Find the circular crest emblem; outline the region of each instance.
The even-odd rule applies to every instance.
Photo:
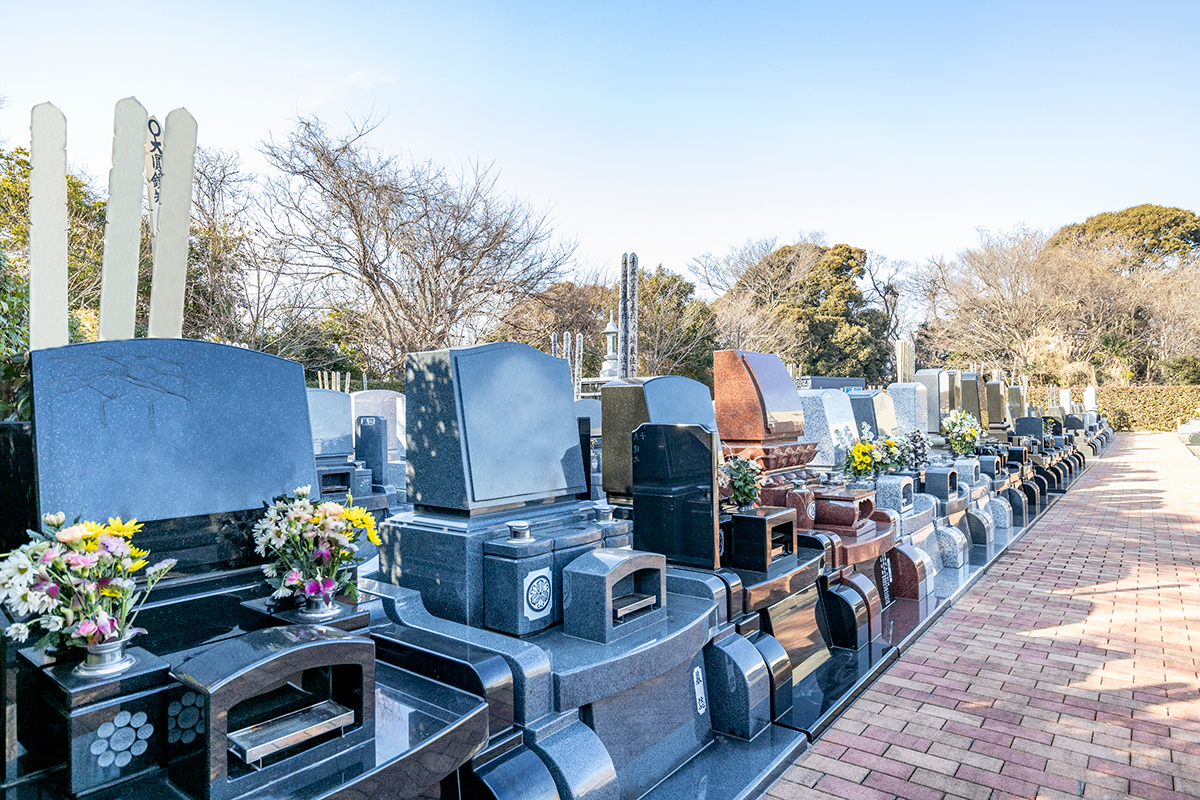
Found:
[[[810,519],[815,520],[816,518],[816,514],[817,506],[815,501],[811,501],[807,506],[806,510],[807,514]]]
[[[526,600],[531,609],[537,612],[544,611],[550,603],[551,595],[551,585],[549,579],[544,576],[538,576],[528,585],[526,596]]]

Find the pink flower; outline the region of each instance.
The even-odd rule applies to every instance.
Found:
[[[327,502],[319,505],[317,510],[324,519],[335,519],[339,518],[344,514],[344,510],[339,504],[331,502]]]
[[[293,570],[287,574],[283,582],[287,585],[296,585],[302,583],[302,575],[297,571]]]
[[[99,629],[95,622],[89,619],[84,619],[79,624],[77,631],[77,635],[83,637],[89,636],[97,633]]]
[[[58,558],[61,554],[61,549],[57,547],[50,547],[43,555],[40,560],[40,563],[49,563]]]
[[[107,637],[116,632],[118,625],[116,618],[109,616],[105,611],[101,610],[98,615],[96,624],[98,632]]]
[[[98,558],[95,554],[72,553],[63,558],[69,567],[78,570],[94,566],[98,562]]]
[[[316,580],[310,581],[304,588],[305,594],[312,595],[325,595],[331,593],[336,587],[336,583],[331,579],[327,578],[322,581]]]
[[[57,583],[43,578],[34,585],[34,589],[56,599],[59,597],[60,588]]]
[[[326,545],[312,552],[311,560],[314,562],[328,563],[332,557],[332,552],[328,545]]]

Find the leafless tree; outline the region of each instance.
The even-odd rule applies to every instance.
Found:
[[[996,364],[1016,374],[1027,374],[1064,382],[1098,375],[1114,381],[1127,381],[1139,374],[1151,379],[1160,360],[1200,350],[1200,314],[1189,290],[1200,277],[1200,265],[1183,258],[1169,270],[1128,270],[1128,255],[1133,245],[1115,233],[1047,245],[1048,237],[1041,232],[1020,228],[1003,234],[981,233],[979,246],[960,253],[955,261],[929,260],[907,281],[926,311],[920,337],[926,353],[943,353],[958,361]]]
[[[476,164],[460,176],[429,162],[405,163],[370,147],[366,141],[376,123],[361,121],[342,137],[332,136],[316,118],[301,118],[285,142],[264,142],[263,153],[278,173],[267,182],[270,223],[289,264],[313,283],[320,283],[336,302],[360,317],[354,323],[375,370],[392,374],[402,366],[404,353],[475,342],[494,329],[513,305],[546,288],[557,278],[573,256],[574,244],[555,240],[549,215],[500,194],[492,168]]]
[[[640,270],[638,298],[638,338],[639,374],[652,375],[689,374],[694,378],[711,371],[711,352],[713,348],[714,323],[713,314],[708,305],[694,296],[694,285],[677,273],[669,272],[660,265],[655,271]]]

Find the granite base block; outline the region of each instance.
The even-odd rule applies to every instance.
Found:
[[[757,648],[743,636],[731,635],[718,642],[712,643],[705,648],[704,655],[707,677],[712,684],[721,689],[710,694],[712,726],[714,731],[748,739],[754,738],[771,723],[771,681],[767,666]]]

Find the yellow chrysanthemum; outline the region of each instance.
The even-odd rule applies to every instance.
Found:
[[[111,586],[106,586],[100,591],[103,596],[115,598],[119,598],[123,595],[118,589],[110,587]]]
[[[119,516],[116,518],[109,518],[107,528],[107,533],[122,536],[128,538],[142,529],[143,525],[138,523],[136,517],[124,523]]]
[[[137,558],[144,558],[149,555],[149,551],[139,548],[135,546],[131,546],[130,549],[131,555]]]
[[[86,530],[85,538],[96,539],[99,535],[107,533],[107,526],[91,521],[84,520],[82,523]]]
[[[381,545],[381,540],[377,532],[375,520],[371,514],[361,507],[353,507],[346,510],[344,514],[345,519],[354,527],[365,530],[368,541],[377,546]]]
[[[148,562],[144,559],[139,559],[133,562],[129,570],[131,572],[135,572],[145,567]]]

